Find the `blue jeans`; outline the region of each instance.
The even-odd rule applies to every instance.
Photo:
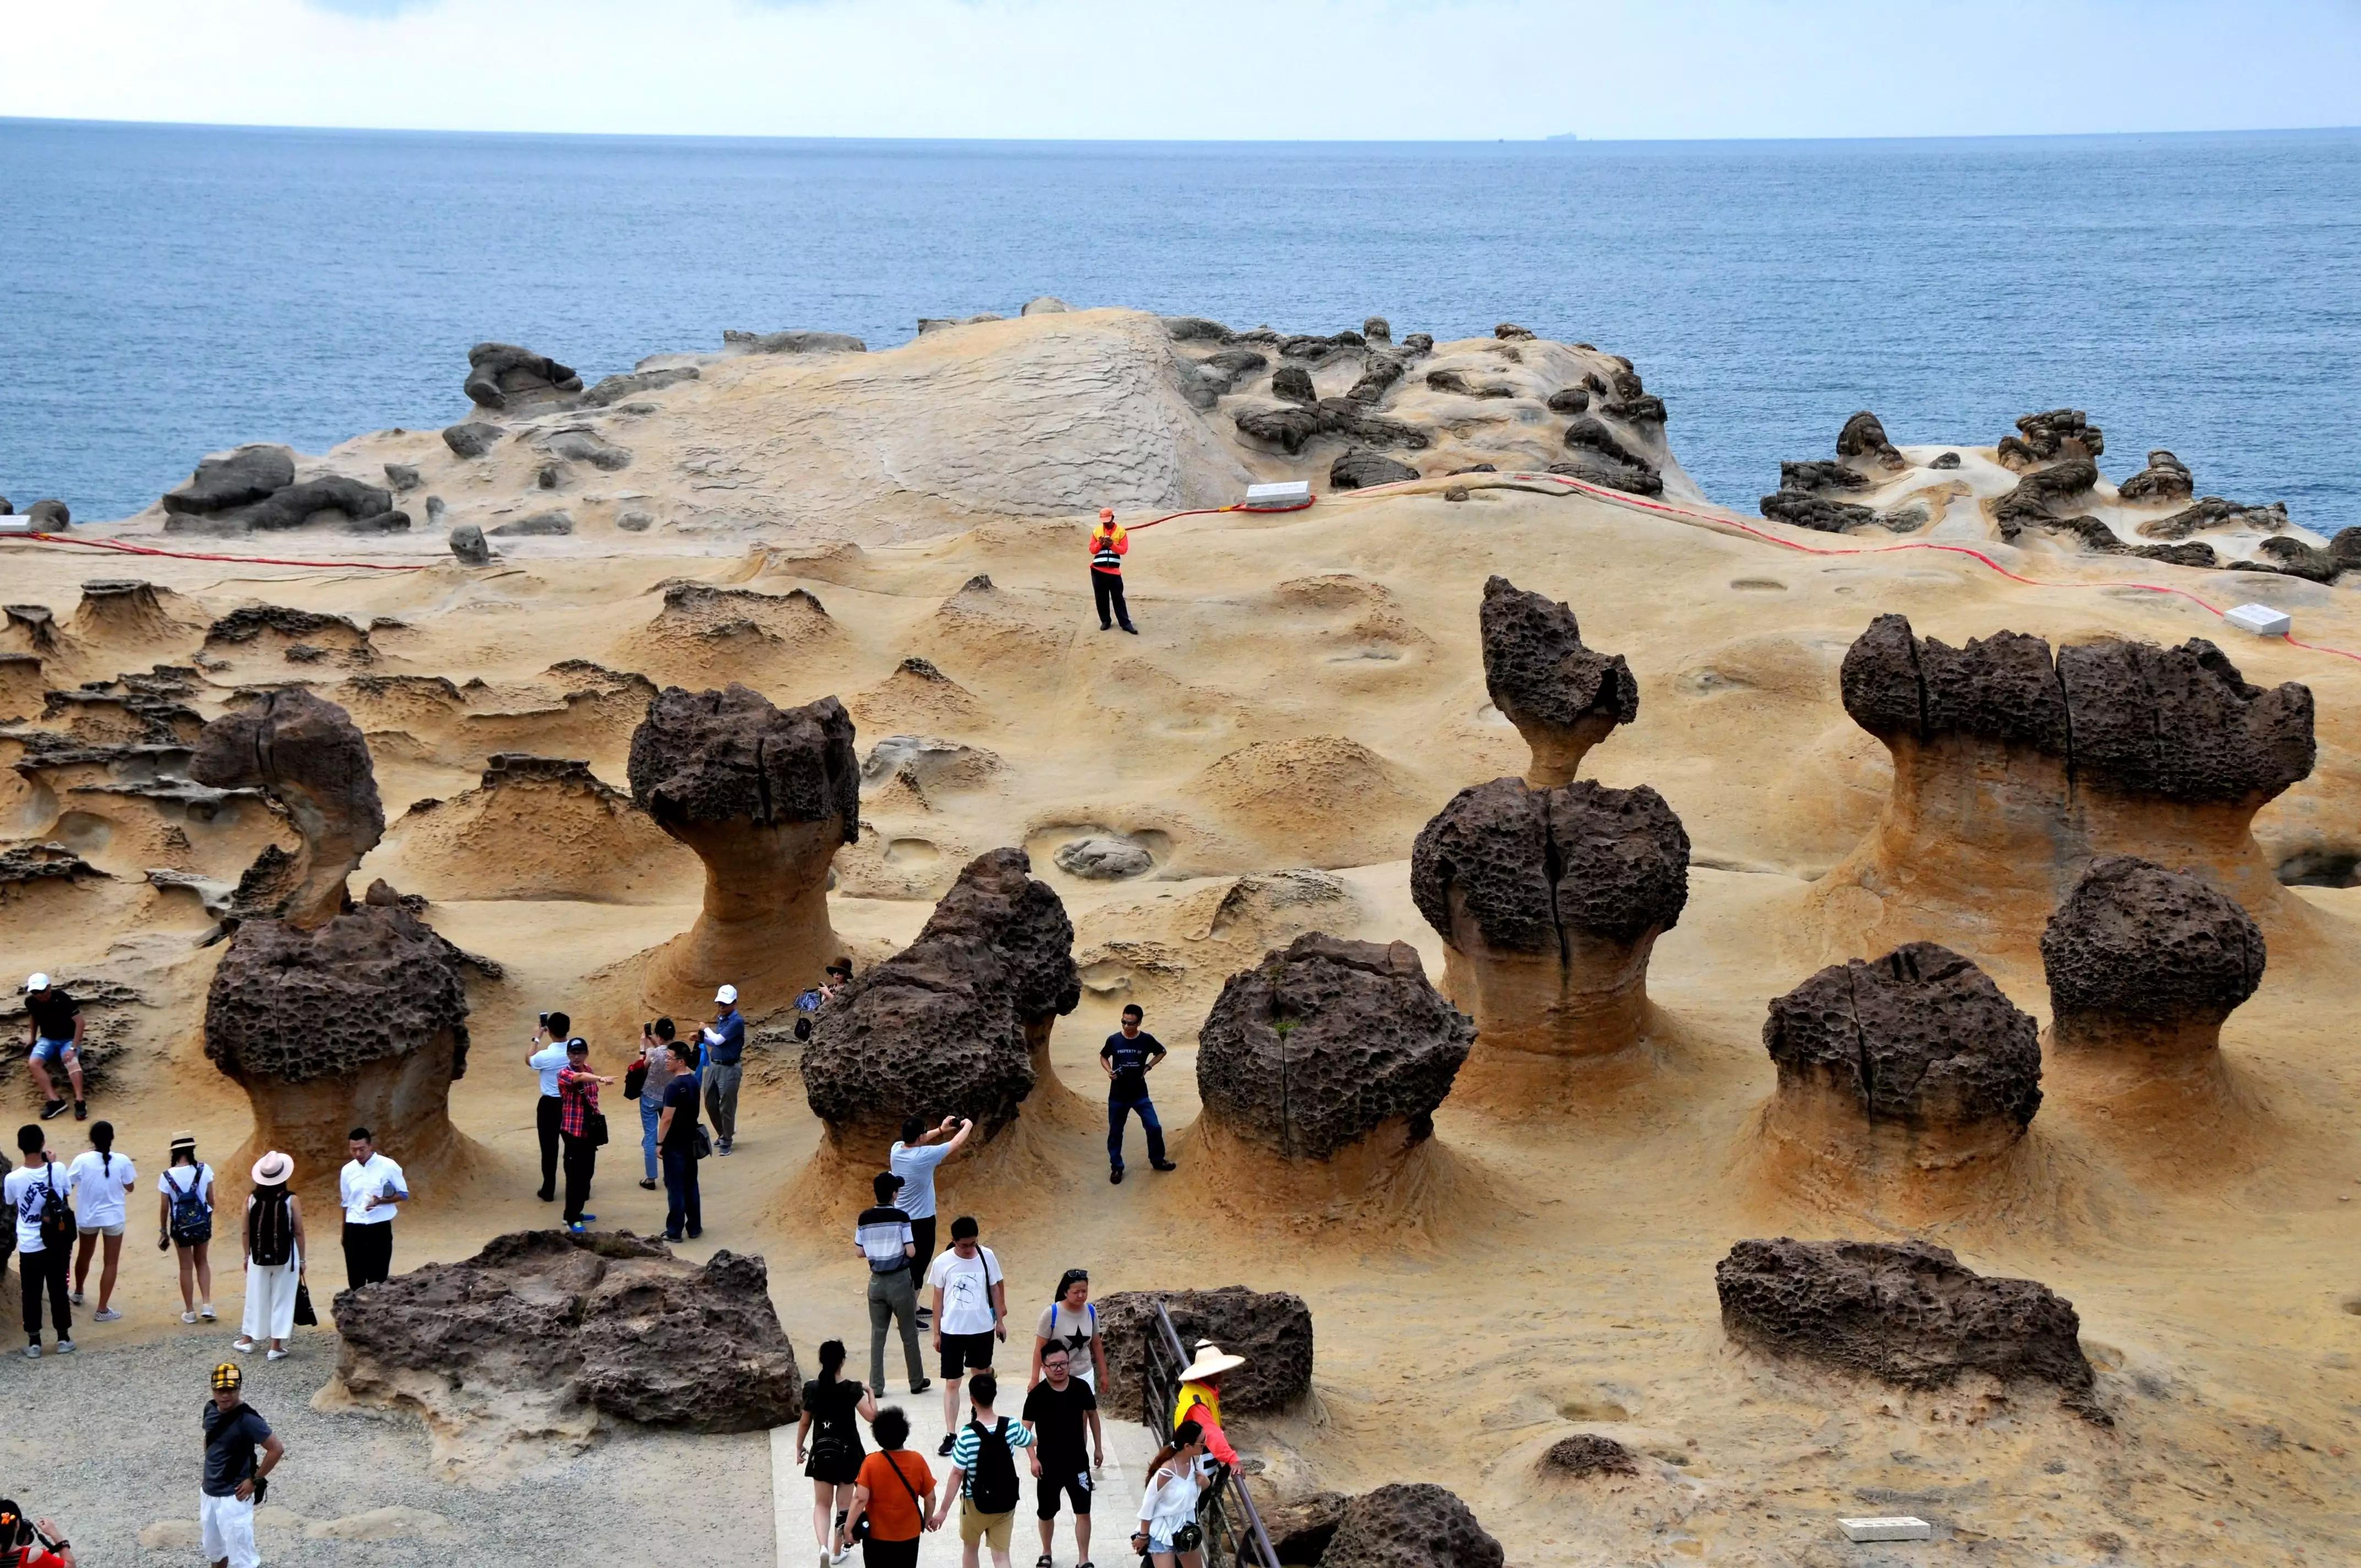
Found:
[[[1146,1134],[1148,1156],[1152,1165],[1162,1165],[1167,1158],[1162,1127],[1151,1099],[1144,1095],[1135,1102],[1123,1102],[1111,1099],[1108,1103],[1108,1150],[1112,1170],[1121,1171],[1124,1168],[1123,1146],[1128,1116],[1137,1111]]]
[[[652,1182],[659,1179],[661,1173],[658,1153],[657,1137],[662,1107],[660,1091],[651,1094],[644,1089],[639,1104],[642,1128],[642,1144],[645,1177]]]

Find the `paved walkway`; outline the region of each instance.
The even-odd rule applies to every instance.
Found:
[[[1093,1557],[1100,1563],[1120,1564],[1132,1560],[1127,1540],[1157,1443],[1148,1429],[1135,1422],[1105,1419],[1102,1414],[1107,1464],[1098,1475],[1093,1510]],[[777,1568],[810,1568],[818,1559],[811,1535],[811,1487],[795,1459],[795,1427],[784,1426],[771,1430],[772,1486],[775,1519]],[[1010,1559],[1019,1568],[1033,1563],[1039,1553],[1032,1479],[1020,1468],[1021,1498],[1012,1535]],[[919,1568],[960,1568],[961,1558],[956,1506],[943,1529],[922,1537]],[[1072,1568],[1071,1515],[1061,1510],[1052,1556],[1059,1568]],[[948,1462],[935,1458],[928,1447],[928,1462],[939,1480],[948,1469]],[[980,1558],[985,1568],[991,1568],[988,1550]],[[857,1552],[845,1568],[853,1568],[861,1562]]]

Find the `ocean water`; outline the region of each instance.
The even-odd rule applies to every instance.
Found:
[[[1674,448],[1710,496],[1749,510],[1786,457],[1826,456],[1845,417],[1873,408],[1896,441],[1993,442],[2022,412],[2074,405],[2105,427],[2111,477],[2168,445],[2193,466],[2201,493],[2288,503],[2297,521],[2323,532],[2361,521],[2361,131],[1975,140],[1645,144],[1026,144],[552,137],[0,122],[0,489],[19,506],[56,494],[86,521],[126,515],[182,478],[203,452],[265,438],[315,451],[370,428],[441,426],[462,414],[466,348],[487,337],[526,343],[597,378],[659,350],[718,347],[722,328],[850,330],[881,348],[907,339],[918,315],[1008,313],[1037,293],[1323,332],[1386,314],[1397,331],[1466,336],[1505,320],[1626,353],[1671,407]]]

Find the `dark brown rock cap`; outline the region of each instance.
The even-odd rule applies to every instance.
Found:
[[[1916,1388],[1943,1387],[1972,1370],[2008,1379],[2033,1378],[2056,1386],[2069,1408],[2103,1424],[2109,1420],[2095,1402],[2094,1374],[2079,1343],[2079,1318],[2070,1303],[2036,1281],[1982,1277],[1961,1266],[1949,1250],[1924,1242],[1800,1241],[1783,1238],[1739,1241],[1715,1270],[1725,1331],[1743,1343]]]
[[[670,686],[658,693],[631,739],[627,774],[635,801],[662,826],[741,820],[760,827],[840,818],[844,843],[858,840],[859,769],[853,722],[834,696],[784,711],[752,688],[734,683],[724,689],[695,692]]]
[[[1841,687],[1846,710],[1861,727],[1889,743],[1905,737],[1926,743],[1949,731],[2034,749],[2062,760],[2079,781],[2113,790],[2193,802],[2263,802],[2308,775],[2314,765],[2313,702],[2310,688],[2290,682],[2269,691],[2252,685],[2214,643],[2196,638],[2175,649],[2118,639],[2072,645],[2054,654],[2043,639],[2008,631],[1970,641],[1963,650],[1915,635],[1905,617],[1880,615],[1850,648],[1842,664]]]
[[[1309,1392],[1313,1367],[1312,1314],[1301,1297],[1286,1292],[1257,1292],[1239,1285],[1213,1289],[1118,1292],[1099,1298],[1100,1327],[1108,1361],[1109,1386],[1099,1391],[1102,1407],[1121,1411],[1139,1409],[1155,1304],[1161,1299],[1185,1350],[1192,1353],[1200,1341],[1209,1340],[1247,1363],[1222,1378],[1222,1403],[1225,1415],[1263,1413],[1288,1408]]]
[[[1770,1004],[1763,1038],[1784,1087],[1824,1083],[1850,1097],[1872,1121],[1894,1120],[1917,1126],[1963,1126],[2000,1117],[2027,1126],[2041,1102],[2038,1029],[1972,961],[1936,943],[1908,943],[1872,963],[1856,959],[1823,970]]]
[[[364,853],[382,839],[383,810],[366,740],[345,708],[299,686],[268,692],[261,699],[213,719],[202,731],[187,770],[192,780],[218,788],[257,787],[282,799],[299,794],[314,803],[324,817]]]
[[[1486,583],[1479,620],[1488,691],[1494,705],[1520,727],[1529,722],[1568,729],[1594,717],[1610,726],[1634,721],[1640,706],[1637,683],[1623,657],[1593,652],[1583,644],[1576,618],[1567,604],[1518,588],[1505,576],[1492,576]]]
[[[1287,1157],[1324,1159],[1389,1121],[1407,1120],[1413,1139],[1431,1135],[1433,1113],[1444,1099],[1475,1039],[1475,1025],[1429,984],[1415,949],[1401,942],[1381,945],[1307,932],[1253,968],[1231,976],[1199,1033],[1198,1082],[1204,1107],[1234,1131]]]
[[[1455,1494],[1430,1483],[1396,1483],[1378,1487],[1351,1500],[1320,1560],[1320,1568],[1503,1568],[1505,1552]]]
[[[1577,932],[1627,944],[1675,926],[1686,902],[1689,841],[1677,816],[1652,787],[1616,790],[1587,780],[1544,791],[1529,788],[1520,778],[1504,778],[1464,789],[1422,830],[1412,849],[1411,890],[1419,911],[1446,940],[1453,938],[1455,898],[1495,949],[1537,954],[1564,952],[1567,935]]]
[[[2141,1023],[2221,1022],[2257,989],[2266,968],[2266,944],[2261,929],[2238,902],[2205,880],[2129,856],[2095,859],[2043,930],[2041,948],[2055,1013],[2092,1014]]]
[[[1849,418],[1836,439],[1835,449],[1839,459],[1864,459],[1890,471],[1897,471],[1906,466],[1906,460],[1890,441],[1877,415],[1868,411],[1861,411]]]
[[[994,950],[1008,970],[1012,1003],[1023,1021],[1071,1013],[1079,1003],[1081,981],[1072,953],[1074,929],[1060,896],[1049,885],[1031,877],[1029,856],[1018,848],[989,850],[965,866],[922,930],[918,940],[983,945]]]

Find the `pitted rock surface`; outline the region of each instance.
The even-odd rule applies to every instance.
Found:
[[[1966,1126],[2000,1118],[2026,1126],[2039,1106],[2041,1059],[2037,1028],[1971,961],[1935,943],[1910,943],[1871,963],[1856,959],[1823,970],[1771,1003],[1763,1030],[1764,1046],[1778,1069],[1781,1089],[1823,1083],[1850,1097],[1871,1121],[1891,1120],[1923,1127]]]
[[[647,1426],[710,1433],[754,1431],[794,1421],[801,1413],[797,1363],[770,1299],[764,1260],[720,1250],[700,1267],[676,1256],[659,1243],[619,1232],[578,1235],[552,1230],[503,1234],[465,1262],[424,1264],[403,1275],[335,1297],[340,1375],[357,1396],[366,1399],[387,1386],[417,1386],[400,1375],[422,1374],[448,1386],[454,1410],[464,1420],[466,1398],[521,1392],[546,1394],[558,1408],[579,1404]]]
[[[1686,902],[1689,842],[1678,817],[1653,789],[1615,790],[1587,780],[1548,790],[1532,790],[1520,779],[1505,778],[1464,789],[1422,830],[1412,849],[1411,890],[1419,911],[1447,941],[1454,938],[1452,894],[1455,888],[1487,944],[1495,949],[1538,954],[1564,951],[1563,932],[1577,931],[1627,944],[1675,926]]]
[[[383,837],[385,821],[366,740],[345,709],[298,687],[271,692],[258,702],[205,724],[187,769],[190,779],[216,788],[259,787],[286,807],[303,838],[283,912],[292,924],[316,927],[335,916],[347,902],[346,880]]]
[[[2118,488],[2119,498],[2127,503],[2159,504],[2187,500],[2194,494],[2192,472],[2169,450],[2157,449],[2148,453],[2147,467],[2125,479]]]
[[[2254,993],[2265,972],[2267,954],[2263,933],[2239,903],[2209,883],[2131,856],[2110,856],[2095,860],[2048,922],[2040,944],[2055,1013],[2168,1025],[2196,1021],[2218,1024]]]
[[[1593,652],[1584,645],[1576,616],[1567,604],[1518,588],[1502,576],[1488,578],[1478,619],[1488,692],[1495,707],[1522,731],[1533,726],[1565,731],[1595,728],[1594,744],[1616,726],[1634,721],[1640,706],[1637,683],[1623,657]]]
[[[2034,1378],[2056,1386],[2068,1408],[2105,1425],[2110,1421],[2094,1399],[2094,1374],[2079,1343],[2079,1318],[2071,1304],[2035,1281],[1982,1277],[1960,1265],[1951,1251],[1926,1242],[1807,1242],[1784,1239],[1741,1241],[1717,1266],[1716,1280],[1726,1332],[1745,1344],[1916,1388],[1943,1387],[1972,1370],[2007,1379]]]
[[[1222,1405],[1225,1416],[1286,1409],[1310,1391],[1314,1363],[1312,1317],[1302,1298],[1288,1292],[1257,1292],[1238,1285],[1206,1290],[1118,1292],[1098,1298],[1100,1326],[1108,1363],[1108,1387],[1098,1391],[1102,1407],[1121,1414],[1139,1409],[1149,1333],[1154,1332],[1154,1305],[1160,1298],[1185,1350],[1192,1354],[1200,1341],[1209,1340],[1247,1363],[1222,1379]]]
[[[2235,569],[2269,570],[2323,584],[2334,584],[2345,572],[2361,572],[2361,524],[2341,529],[2324,546],[2313,545],[2298,537],[2272,537],[2262,540],[2257,547],[2266,559],[2264,563],[2232,563]],[[2255,514],[2250,510],[2240,517],[2241,523],[2250,523]],[[2285,526],[2284,511],[2280,507],[2275,526]]]
[[[582,391],[581,378],[570,367],[518,345],[488,342],[476,345],[468,352],[469,372],[462,387],[467,396],[478,406],[498,410],[509,407],[512,401],[540,400]]]
[[[857,841],[859,819],[859,768],[851,720],[833,696],[784,711],[747,686],[734,684],[723,690],[693,693],[675,686],[659,692],[631,740],[627,771],[634,800],[662,826],[741,821],[757,827],[842,818],[844,843]]]
[[[1028,1035],[1079,1003],[1080,976],[1072,959],[1072,926],[1053,889],[1029,876],[1029,859],[1018,849],[990,850],[967,866],[913,944],[862,976],[818,1017],[800,1068],[811,1110],[831,1126],[895,1127],[906,1114],[972,1116],[988,1135],[1013,1121],[1037,1082]]]
[[[1636,1455],[1621,1443],[1598,1433],[1576,1433],[1553,1444],[1543,1454],[1540,1464],[1546,1471],[1576,1478],[1596,1475],[1635,1475],[1638,1472]]]
[[[1475,1038],[1475,1025],[1430,985],[1414,948],[1402,942],[1382,945],[1308,933],[1228,980],[1200,1031],[1197,1078],[1204,1110],[1249,1141],[1290,1158],[1324,1159],[1389,1121],[1406,1120],[1415,1139],[1424,1137]]]
[[[1889,471],[1898,471],[1906,466],[1906,460],[1890,442],[1879,418],[1872,412],[1861,410],[1848,420],[1837,437],[1835,448],[1839,459],[1863,459]]]
[[[1924,742],[1951,731],[2035,749],[2066,761],[2079,781],[2116,790],[2192,802],[2262,802],[2310,774],[2315,760],[2312,696],[2293,682],[2268,691],[2248,684],[2219,648],[2199,638],[2174,649],[2125,641],[2069,646],[2054,657],[2043,639],[2004,631],[1956,650],[1934,639],[1917,639],[1901,615],[1879,616],[1847,652],[1840,684],[1847,711],[1865,729],[1890,743],[1905,736]]]
[[[2061,409],[2023,416],[2015,422],[2018,434],[2003,438],[1996,445],[1997,459],[2004,466],[2020,471],[2036,465],[2063,458],[2096,459],[2104,453],[2102,429],[2090,423],[2081,410]]]
[[[1454,1492],[1429,1483],[1398,1483],[1381,1486],[1351,1500],[1321,1560],[1321,1568],[1503,1568],[1505,1552]]]

